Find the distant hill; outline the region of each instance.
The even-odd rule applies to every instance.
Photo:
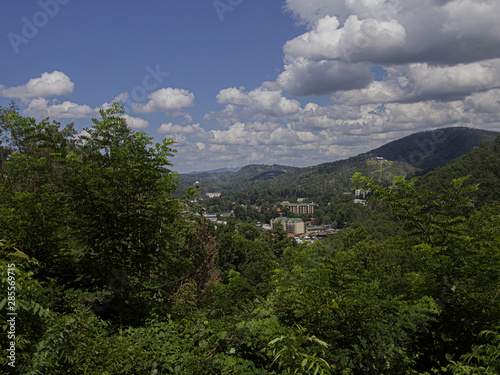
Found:
[[[178,191],[185,191],[189,186],[193,186],[197,180],[200,184],[200,188],[203,194],[207,192],[224,192],[230,190],[236,190],[254,186],[263,181],[271,179],[299,168],[281,165],[274,165],[252,164],[238,169],[236,172],[231,171],[217,172],[207,172],[184,174],[179,175],[179,182]]]
[[[203,195],[207,192],[220,192],[225,196],[252,189],[253,195],[264,194],[269,197],[317,197],[351,190],[351,176],[356,172],[373,177],[382,184],[387,184],[394,177],[400,175],[410,176],[421,175],[435,168],[444,166],[459,157],[482,145],[490,145],[500,133],[463,127],[457,127],[417,133],[391,142],[369,152],[345,159],[304,168],[298,168],[280,165],[247,165],[236,172],[230,171],[180,174],[178,192],[182,192],[198,180]],[[382,157],[384,161],[376,160],[375,157]]]
[[[194,171],[186,173],[184,174],[191,175],[197,175],[204,174],[209,173],[207,174],[216,173],[231,172],[235,172],[239,171],[242,167],[236,167],[234,168],[221,168],[213,170],[205,171]]]
[[[397,161],[392,161],[386,160],[380,161],[374,159],[373,155],[367,154],[362,154],[357,156],[342,160],[294,170],[282,175],[277,176],[271,180],[267,181],[262,181],[257,187],[262,190],[266,189],[273,190],[280,190],[289,191],[291,196],[302,197],[317,197],[325,194],[338,193],[350,191],[351,183],[351,178],[355,172],[360,172],[366,175],[371,176],[383,183],[387,183],[392,178],[399,175],[413,175],[419,170],[408,163]]]
[[[446,165],[429,172],[420,178],[418,182],[419,186],[431,190],[441,190],[450,188],[450,184],[451,180],[464,176],[471,176],[466,180],[466,184],[478,184],[479,188],[475,195],[479,206],[496,202],[500,202],[500,136],[498,136],[492,144],[478,148],[458,158]]]
[[[248,165],[240,169],[231,179],[231,188],[240,189],[253,186],[258,184],[262,181],[271,180],[279,176],[299,169],[300,168],[281,165],[274,165],[252,164],[253,165]]]
[[[425,172],[444,165],[479,146],[491,144],[500,133],[491,131],[464,127],[454,127],[416,133],[386,144],[369,152],[386,159],[404,161],[420,169]]]

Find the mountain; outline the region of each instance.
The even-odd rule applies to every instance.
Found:
[[[300,168],[278,165],[248,165],[235,172],[208,172],[180,175],[178,192],[184,191],[187,187],[192,186],[198,181],[203,195],[207,192],[221,192],[223,196],[265,196],[271,199],[294,197],[317,197],[350,191],[352,175],[356,172],[373,177],[382,184],[387,184],[394,177],[400,175],[411,176],[424,174],[433,169],[444,166],[459,157],[482,145],[490,145],[500,133],[463,127],[456,127],[417,133],[391,142],[369,152],[345,159],[304,168]],[[377,156],[384,160],[376,160]]]
[[[265,183],[261,183],[260,188],[269,187],[275,188],[284,187],[297,190],[297,196],[317,196],[326,193],[337,192],[350,190],[352,175],[356,172],[373,177],[383,183],[387,183],[394,177],[400,175],[410,176],[424,174],[432,169],[446,165],[455,159],[480,146],[492,144],[500,133],[478,129],[462,127],[455,127],[417,133],[391,142],[369,152],[357,156],[342,160],[299,169]],[[375,160],[376,157],[382,157],[384,161]]]
[[[236,190],[256,185],[263,181],[271,179],[299,168],[281,165],[274,165],[252,164],[238,169],[236,172],[232,171],[215,172],[207,172],[184,174],[179,175],[179,185],[177,191],[182,191],[198,182],[203,195],[208,192],[225,192],[229,190]]]
[[[383,157],[386,159],[404,161],[422,170],[422,173],[447,164],[455,159],[479,146],[491,144],[500,133],[486,130],[463,127],[454,127],[416,133],[408,136],[388,143],[367,153]]]
[[[478,191],[473,194],[477,200],[477,205],[481,206],[485,204],[490,204],[494,202],[500,202],[500,137],[499,135],[491,145],[480,147],[454,160],[450,163],[427,173],[419,179],[418,183],[420,187],[436,191],[441,191],[450,187],[450,180],[465,176],[470,176],[464,184],[478,184]]]
[[[261,190],[282,191],[282,195],[288,194],[293,197],[318,197],[325,194],[340,193],[350,191],[351,183],[351,178],[355,172],[360,172],[365,175],[372,176],[383,183],[387,183],[392,178],[399,175],[413,175],[419,170],[407,163],[401,161],[379,160],[375,160],[374,156],[369,154],[362,154],[357,156],[342,160],[294,170],[268,181],[262,181],[255,187]]]
[[[190,175],[198,175],[207,173],[208,174],[216,173],[231,172],[235,172],[239,171],[242,167],[237,167],[233,168],[221,168],[213,170],[205,171],[194,171],[185,173],[185,174]]]

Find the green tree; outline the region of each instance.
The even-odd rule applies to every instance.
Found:
[[[408,181],[401,177],[393,180],[393,186],[383,187],[376,185],[371,178],[356,175],[354,179],[361,188],[374,190],[376,197],[386,205],[405,228],[408,234],[401,246],[406,247],[410,261],[408,275],[418,281],[418,288],[413,288],[414,296],[430,296],[437,302],[440,308],[439,317],[429,330],[428,334],[419,338],[416,343],[424,353],[420,362],[421,368],[431,368],[432,364],[445,364],[447,356],[458,356],[467,352],[476,341],[480,331],[494,328],[500,318],[500,306],[495,297],[497,293],[500,280],[500,251],[499,247],[500,231],[497,224],[500,210],[498,206],[487,207],[480,211],[474,211],[474,201],[470,195],[477,189],[476,185],[464,185],[465,178],[453,180],[450,188],[437,193],[417,188],[414,179]]]
[[[187,221],[179,213],[184,207],[179,200],[173,198],[177,176],[169,169],[173,140],[164,140],[159,144],[153,144],[152,139],[143,132],[132,131],[127,125],[120,106],[115,104],[108,110],[101,110],[101,120],[94,119],[92,127],[85,129],[87,135],[82,136],[74,152],[67,156],[68,171],[66,187],[72,214],[71,225],[74,230],[73,234],[82,246],[78,261],[80,278],[79,285],[90,290],[97,288],[107,293],[103,306],[103,314],[118,314],[120,321],[142,319],[147,316],[148,301],[163,293],[171,294],[176,291],[184,275],[192,270],[194,256],[182,237],[178,234],[195,229],[187,229]]]

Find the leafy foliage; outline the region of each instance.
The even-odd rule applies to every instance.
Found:
[[[318,167],[317,172],[336,177],[337,194],[326,190],[333,185],[319,183],[310,190],[321,204],[318,214],[344,229],[329,240],[299,245],[279,228],[266,232],[247,222],[233,221],[217,228],[200,217],[200,207],[192,203],[198,191],[190,188],[183,196],[174,198],[178,177],[171,169],[172,140],[156,144],[146,134],[129,129],[117,104],[107,110],[79,137],[71,126],[24,118],[14,105],[0,111],[1,138],[0,253],[1,278],[0,323],[5,334],[9,328],[5,312],[13,297],[6,292],[15,284],[16,330],[16,368],[11,367],[3,356],[0,373],[37,374],[360,374],[498,373],[499,365],[500,208],[486,194],[479,206],[475,200],[483,180],[458,176],[438,189],[425,189],[420,179],[394,178],[389,185],[365,157]],[[264,214],[268,212],[273,198],[303,194],[298,185],[312,170],[289,172],[264,182],[270,189],[243,191],[240,199],[263,200]],[[375,193],[367,206],[353,205],[351,197],[340,194],[355,169],[370,176],[355,175],[356,186]],[[498,166],[495,145],[475,152],[492,169]],[[278,185],[287,176],[295,175],[296,188]],[[12,345],[6,334],[0,340],[3,350]],[[402,166],[396,163],[386,171],[388,177]],[[15,263],[15,277],[7,272]],[[249,211],[240,210],[246,221]]]

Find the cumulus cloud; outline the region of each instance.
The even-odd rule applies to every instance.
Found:
[[[360,102],[366,102],[371,95],[381,96],[381,101],[401,100],[405,93],[412,97],[425,96],[434,92],[438,95],[448,95],[444,91],[462,91],[459,95],[465,95],[480,88],[481,84],[471,81],[469,86],[455,75],[465,73],[465,69],[472,68],[471,63],[500,58],[500,25],[496,19],[500,11],[500,2],[493,0],[449,0],[445,1],[427,0],[409,0],[405,1],[379,0],[370,1],[364,0],[286,0],[286,8],[307,25],[309,30],[283,45],[285,68],[276,81],[278,87],[293,95],[301,96],[316,95],[321,96],[345,90],[366,89]],[[387,68],[408,66],[412,69],[419,64],[427,65],[427,72],[436,76],[420,75],[414,70],[415,92],[408,93],[393,82],[383,85],[373,82],[369,75],[369,67],[375,64],[381,65]],[[439,75],[449,79],[441,86],[442,79],[436,79],[434,88],[429,80]],[[450,80],[458,78],[457,83],[452,84]]]
[[[464,103],[465,108],[478,114],[492,114],[496,116],[496,122],[500,116],[500,89],[495,89],[484,92],[480,92],[474,93],[467,97]]]
[[[208,121],[214,119],[221,125],[228,126],[234,123],[239,121],[240,114],[237,110],[237,106],[231,104],[227,104],[223,110],[212,112],[204,115],[204,120]]]
[[[253,124],[249,124],[239,122],[231,126],[226,130],[212,130],[205,135],[205,140],[211,144],[244,146],[258,149],[262,147],[278,147],[284,145],[291,151],[306,147],[305,145],[310,144],[309,149],[313,149],[316,142],[322,141],[318,136],[309,131],[301,131],[295,130],[288,126],[276,126],[272,129],[261,130]]]
[[[239,122],[224,130],[213,130],[206,133],[203,144],[208,146],[199,151],[201,164],[206,157],[221,167],[227,167],[226,161],[238,165],[248,164],[250,160],[257,163],[295,165],[305,166],[329,160],[352,155],[352,148],[336,145],[335,141],[340,139],[341,132],[330,133],[330,130],[323,134],[303,129],[295,129],[288,125],[273,123],[274,127],[267,129],[260,128],[261,123],[247,123]],[[361,146],[361,136],[355,136],[360,138],[354,147],[361,149],[366,145],[366,138]]]
[[[39,78],[31,79],[24,85],[7,88],[4,86],[0,85],[0,95],[6,97],[23,99],[51,97],[73,94],[74,84],[66,74],[58,71],[55,71],[51,73],[44,72]]]
[[[83,105],[67,101],[60,103],[54,100],[49,102],[47,99],[42,98],[39,98],[31,100],[25,111],[27,115],[37,118],[37,119],[49,117],[52,119],[77,119],[94,117],[98,114],[98,110],[87,105]]]
[[[335,61],[314,61],[303,58],[297,58],[285,65],[284,71],[278,77],[276,82],[280,88],[296,96],[323,96],[339,91],[366,87],[373,79],[368,63],[351,64]]]
[[[284,97],[281,90],[276,90],[268,89],[263,86],[247,93],[243,87],[238,88],[234,87],[221,90],[217,96],[218,103],[222,104],[226,104],[230,106],[227,110],[233,110],[237,107],[243,108],[244,115],[256,115],[256,114],[273,117],[289,116],[300,111],[300,104],[298,101]]]
[[[314,29],[286,43],[283,48],[287,57],[306,57],[313,60],[337,60],[350,62],[354,54],[357,61],[376,60],[401,47],[405,45],[406,33],[405,28],[396,20],[392,19],[387,21],[369,18],[360,21],[357,15],[349,17],[341,28],[338,17],[326,16],[318,21]]]
[[[148,121],[141,118],[129,116],[130,115],[122,115],[121,117],[125,119],[127,123],[128,126],[133,129],[144,129],[148,127],[150,125]]]
[[[297,39],[301,40],[309,35],[312,49],[324,43],[326,36],[336,34],[342,36],[334,41],[343,40],[355,48],[371,50],[374,55],[366,54],[355,58],[364,58],[377,63],[382,62],[384,56],[377,56],[376,46],[384,46],[386,42],[393,43],[393,36],[398,40],[403,30],[406,36],[404,44],[397,44],[400,48],[387,56],[393,62],[398,59],[407,62],[427,61],[432,58],[437,61],[450,63],[475,61],[499,56],[500,26],[496,20],[500,10],[500,2],[493,0],[450,0],[446,1],[426,0],[407,0],[403,1],[383,0],[368,1],[364,0],[287,0],[286,8],[310,26],[310,31]],[[327,54],[333,54],[343,43],[330,43]],[[385,32],[391,29],[396,33],[391,36]],[[381,34],[388,37],[387,41],[380,39]],[[333,23],[332,19],[336,19],[339,24]],[[397,26],[398,31],[391,26]],[[360,27],[363,23],[367,27]]]
[[[411,64],[403,66],[387,67],[388,77],[383,81],[375,81],[365,88],[358,90],[352,90],[334,95],[336,101],[352,105],[409,101],[430,100],[430,99],[449,100],[462,99],[473,92],[487,90],[500,87],[500,59],[493,59],[480,62],[456,65],[451,67],[430,65],[426,63]]]
[[[175,124],[171,123],[163,123],[157,130],[158,133],[163,134],[182,134],[201,135],[205,133],[205,130],[198,124],[193,124],[185,126]]]
[[[354,139],[359,136],[360,140],[379,136],[390,140],[402,137],[408,133],[436,128],[452,126],[462,126],[492,128],[499,125],[500,117],[500,111],[498,110],[500,102],[500,89],[495,89],[474,93],[461,100],[454,100],[442,101],[430,100],[402,103],[387,103],[383,105],[374,105],[370,104],[354,106],[339,104],[323,107],[311,103],[305,106],[301,114],[294,117],[288,124],[291,129],[304,132],[309,131],[315,134],[320,134],[322,139],[327,139],[332,143],[342,142],[343,145],[348,144],[347,138]],[[345,137],[340,140],[339,136]]]
[[[178,111],[184,108],[193,106],[195,97],[194,94],[185,89],[171,88],[163,88],[148,95],[149,100],[146,104],[136,103],[132,105],[134,112],[138,113],[169,112]]]

